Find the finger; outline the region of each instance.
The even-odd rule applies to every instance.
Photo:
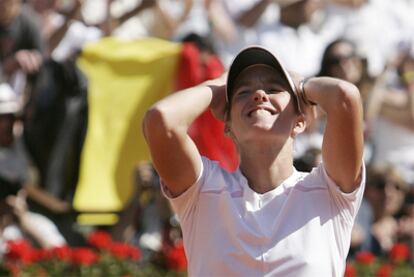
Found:
[[[29,67],[27,60],[27,51],[25,50],[20,50],[22,51],[18,51],[15,56],[20,69],[27,73],[29,72]]]
[[[30,70],[29,73],[35,73],[39,71],[40,66],[41,62],[41,58],[40,54],[37,53],[37,51],[33,51],[28,53],[27,58],[29,69]]]
[[[26,60],[27,62],[28,73],[32,74],[33,73],[36,71],[36,66],[35,61],[36,63],[35,59],[31,53],[28,53]]]
[[[30,74],[35,72],[38,68],[36,67],[38,67],[37,63],[36,58],[31,52],[32,51],[22,50],[16,54],[16,60],[17,60],[19,64],[21,69],[26,73]]]
[[[26,201],[27,197],[27,191],[24,189],[20,189],[17,194],[17,197],[23,201]]]
[[[32,54],[34,59],[35,69],[36,67],[36,72],[38,72],[43,62],[43,58],[39,51],[33,51]]]

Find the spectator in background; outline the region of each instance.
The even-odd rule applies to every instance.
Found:
[[[366,58],[358,54],[356,44],[347,39],[341,38],[333,41],[327,46],[322,57],[321,66],[318,76],[328,76],[342,79],[352,83],[358,87],[360,92],[364,107],[365,129],[365,142],[364,157],[366,162],[370,161],[372,154],[372,144],[369,138],[370,125],[367,121],[367,107],[372,91],[376,84],[376,78],[371,77],[368,73],[367,66],[367,62]],[[319,113],[319,120],[315,123],[320,125],[315,128],[320,131],[325,123],[323,114]],[[320,146],[322,142],[320,139]]]
[[[354,84],[359,88],[364,106],[367,101],[369,93],[373,85],[373,80],[367,75],[365,59],[356,53],[356,47],[351,41],[344,39],[337,39],[327,45],[322,57],[319,74],[318,72],[317,76],[327,76],[342,79]],[[300,159],[302,155],[305,155],[306,151],[313,148],[321,149],[322,145],[322,134],[326,119],[324,115],[321,111],[318,111],[317,117],[297,139],[295,145],[296,152],[295,157]]]
[[[28,2],[39,17],[41,24],[41,32],[43,41],[45,42],[48,56],[50,56],[59,61],[63,61],[76,55],[80,50],[85,42],[99,38],[102,32],[96,28],[86,26],[82,23],[81,14],[82,1],[80,0],[65,1],[57,0],[29,0]]]
[[[50,248],[62,246],[66,244],[66,241],[52,221],[43,215],[29,211],[26,201],[26,191],[23,189],[16,193],[1,195],[0,202],[0,258],[6,249],[6,242],[8,241],[26,239],[31,241],[36,245],[43,248]]]
[[[28,3],[39,17],[40,21],[41,32],[42,38],[46,43],[46,48],[49,53],[55,48],[51,46],[51,42],[53,35],[57,30],[63,23],[64,19],[63,15],[59,14],[55,9],[57,7],[56,0],[29,0]],[[78,0],[77,3],[81,3]]]
[[[137,165],[135,173],[135,192],[131,201],[120,214],[120,218],[116,225],[111,228],[111,232],[115,240],[123,241],[134,244],[140,247],[143,251],[144,260],[151,258],[153,254],[161,250],[165,242],[169,240],[168,233],[172,230],[173,214],[167,201],[162,195],[160,189],[159,178],[153,166],[148,162],[142,162]]]
[[[26,107],[27,111],[24,118],[24,140],[31,158],[39,173],[39,186],[57,199],[67,203],[72,203],[78,180],[81,152],[86,134],[88,113],[87,96],[87,79],[77,67],[75,61],[67,61],[63,63],[48,61],[39,75],[37,85],[34,89],[34,96]],[[82,243],[82,239],[73,227],[77,215],[72,210],[62,214],[43,207],[31,202],[29,207],[53,219],[69,243],[78,245]]]
[[[79,167],[80,153],[86,131],[86,81],[84,77],[76,66],[75,59],[86,41],[97,39],[102,32],[96,28],[87,26],[81,22],[80,12],[82,0],[67,1],[47,0],[31,0],[25,5],[21,5],[21,0],[1,0],[0,4],[4,5],[7,9],[0,8],[0,14],[14,14],[15,23],[10,25],[5,32],[1,32],[3,45],[27,49],[35,48],[37,50],[24,51],[31,53],[35,57],[41,50],[44,55],[34,74],[26,72],[31,81],[28,87],[21,114],[22,120],[14,121],[13,125],[23,124],[24,143],[20,134],[16,139],[26,148],[23,154],[30,162],[30,168],[35,168],[37,178],[24,183],[28,196],[28,203],[31,210],[46,215],[53,220],[69,242],[77,245],[82,244],[83,240],[73,229],[73,223],[76,216],[71,207],[72,198],[76,187]],[[26,57],[24,61],[34,63],[34,58]],[[34,22],[40,15],[41,26]],[[20,69],[20,76],[25,76],[24,72]],[[13,62],[13,55],[9,59]],[[5,67],[8,61],[6,56]]]
[[[15,186],[15,191],[21,188],[21,185],[28,182],[29,178],[28,162],[23,142],[20,138],[15,138],[17,115],[21,106],[18,100],[18,97],[7,83],[0,83],[0,117],[1,121],[0,128],[0,145],[1,157],[0,175],[3,180],[9,182]]]
[[[28,87],[27,84],[32,84],[32,79],[39,70],[43,62],[44,45],[42,39],[37,18],[32,11],[27,5],[23,5],[21,0],[0,0],[0,59],[1,65],[0,72],[0,80],[9,82],[12,86],[15,92],[21,96],[24,102],[23,95],[31,92],[25,92]],[[30,78],[28,83],[26,77]],[[25,95],[26,98],[30,97]]]
[[[236,40],[238,35],[236,23],[234,22],[225,8],[223,0],[206,0],[206,7],[211,31],[210,36],[214,38],[215,46],[216,47],[220,40],[221,41],[226,44],[227,43],[229,44]]]
[[[18,134],[15,134],[17,116],[21,106],[16,95],[8,84],[2,83],[0,86],[0,180],[1,202],[0,206],[2,207],[1,222],[2,240],[13,239],[15,235],[21,235],[20,228],[27,232],[42,246],[46,247],[62,245],[65,241],[51,221],[42,215],[28,212],[26,202],[26,193],[34,200],[48,208],[57,212],[63,212],[71,208],[68,204],[57,200],[39,188],[35,183],[36,179],[34,171],[30,166],[30,162],[28,158],[23,143]]]
[[[354,228],[354,247],[363,250],[367,250],[377,255],[381,256],[387,254],[393,245],[400,240],[399,220],[403,214],[404,203],[408,190],[408,186],[394,167],[371,167],[367,172],[367,184],[364,202],[358,215],[356,220],[356,224]]]
[[[369,119],[372,123],[371,138],[374,147],[373,160],[373,164],[379,165],[390,164],[398,168],[405,181],[411,185],[414,185],[414,76],[414,53],[413,48],[408,47],[401,51],[400,55],[395,64],[391,64],[380,78],[379,84],[374,89],[368,105],[368,113]]]
[[[1,150],[0,163],[0,176],[4,182],[8,182],[18,189],[24,187],[27,192],[29,197],[48,209],[57,213],[64,213],[70,211],[70,204],[55,198],[44,191],[37,185],[38,177],[37,170],[32,164],[21,135],[21,131],[16,126],[18,119],[17,115],[21,110],[21,106],[16,95],[8,84],[2,83],[0,86],[0,113],[1,117],[0,142]]]
[[[202,37],[209,37],[210,30],[207,18],[207,12],[204,0],[186,0],[182,1],[172,0],[143,0],[140,4],[128,11],[124,11],[113,19],[113,27],[120,26],[118,29],[114,29],[113,35],[131,39],[143,37],[156,37],[169,40],[179,41],[189,34],[194,33]]]
[[[341,30],[339,35],[352,41],[357,47],[357,53],[367,58],[367,68],[370,75],[376,77],[380,75],[383,71],[390,58],[393,58],[398,53],[398,44],[402,41],[408,41],[412,40],[413,27],[412,16],[412,7],[404,3],[412,1],[398,0],[394,1],[372,0],[331,0],[326,10],[326,24],[338,24]]]
[[[322,57],[320,70],[317,76],[328,76],[342,79],[354,84],[359,88],[363,101],[366,102],[367,100],[373,85],[373,81],[368,74],[366,66],[366,59],[358,54],[356,45],[349,40],[341,38],[333,41],[327,46]]]
[[[95,41],[103,35],[103,31],[93,26],[87,26],[83,21],[81,11],[83,1],[79,0],[60,1],[56,0],[30,0],[29,2],[35,11],[39,16],[42,23],[41,28],[42,37],[45,42],[48,55],[49,56],[56,61],[63,62],[69,59],[75,59],[78,53],[87,42]]]

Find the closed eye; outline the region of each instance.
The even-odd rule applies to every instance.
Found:
[[[273,87],[268,89],[265,91],[269,94],[274,94],[286,91],[287,90],[281,87]]]
[[[236,91],[234,95],[237,96],[248,94],[250,91],[250,90],[246,88],[242,88],[237,90]]]

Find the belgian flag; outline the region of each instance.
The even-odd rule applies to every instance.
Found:
[[[214,55],[207,59],[192,44],[182,44],[151,38],[133,41],[125,41],[114,38],[105,38],[84,48],[77,63],[88,79],[88,128],[81,158],[79,179],[73,203],[75,209],[81,213],[108,213],[121,211],[133,194],[133,171],[138,162],[151,159],[141,130],[142,120],[145,113],[152,104],[176,90],[195,85],[205,80],[220,76],[224,69],[220,62]],[[200,153],[214,160],[218,160],[223,167],[232,170],[236,168],[238,161],[234,145],[223,133],[224,125],[213,117],[207,110],[190,128],[190,133],[199,149]],[[81,223],[90,224],[113,224],[117,217],[90,217],[84,216]]]

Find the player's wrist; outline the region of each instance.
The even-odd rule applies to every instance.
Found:
[[[309,77],[302,79],[299,84],[299,90],[298,88],[299,96],[305,105],[314,106],[318,104],[313,101],[311,101],[308,97],[306,93],[306,87],[305,89],[306,83],[313,77]]]

